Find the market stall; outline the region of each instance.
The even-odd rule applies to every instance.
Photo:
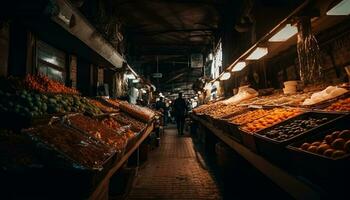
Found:
[[[27,75],[25,79],[15,78],[5,78],[1,80],[2,84],[0,89],[1,99],[0,105],[1,111],[1,146],[2,152],[1,161],[1,187],[6,188],[4,198],[24,198],[22,197],[53,198],[100,199],[108,196],[108,181],[126,162],[131,155],[149,135],[153,130],[153,125],[155,113],[149,109],[130,104],[119,100],[103,98],[90,98],[82,97],[78,91],[67,87],[42,75]]]

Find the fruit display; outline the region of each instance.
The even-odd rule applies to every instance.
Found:
[[[350,112],[350,97],[348,98],[339,100],[336,102],[327,107],[326,110],[331,111],[341,111]]]
[[[35,155],[35,150],[31,144],[30,138],[25,137],[25,135],[12,132],[12,131],[4,129],[0,129],[0,165],[4,169],[23,167],[37,166],[41,166],[43,165],[40,161]]]
[[[209,104],[202,105],[194,109],[193,110],[194,113],[200,115],[204,114],[209,115],[213,112],[217,110],[219,110],[227,105],[225,104],[220,101],[217,102]]]
[[[302,150],[310,152],[328,157],[335,159],[342,157],[349,154],[350,152],[350,130],[337,130],[339,131],[334,131],[326,135],[323,139],[323,140],[314,141],[309,143],[307,142],[303,143],[299,148]]]
[[[241,107],[231,104],[228,105],[223,107],[223,108],[215,110],[216,111],[211,112],[211,113],[210,117],[211,116],[214,118],[224,118],[226,116],[231,116],[242,111],[246,109],[245,107]]]
[[[128,128],[125,129],[122,125],[113,118],[111,117],[110,117],[103,119],[102,122],[105,125],[114,130],[120,130],[124,128],[125,131],[119,131],[119,133],[123,133],[121,135],[125,141],[126,140],[127,140],[135,137],[135,133]]]
[[[303,112],[299,109],[276,108],[275,108],[273,109],[268,111],[268,114],[261,118],[255,120],[244,125],[240,127],[243,131],[250,133],[254,133],[264,129],[272,126],[288,119],[298,115],[302,113]]]
[[[59,94],[53,95],[45,94],[41,94],[24,90],[23,90],[13,94],[7,93],[0,91],[0,112],[4,112],[15,113],[22,116],[34,117],[38,117],[47,114],[68,113],[75,112],[88,113],[93,115],[97,115],[102,114],[101,110],[95,106],[89,103],[88,99],[84,97],[73,95],[65,95]]]
[[[97,120],[91,118],[80,114],[76,114],[78,115],[73,115],[68,117],[69,123],[72,127],[76,128],[90,135],[96,139],[112,147],[118,151],[122,151],[124,149],[126,142],[118,133],[118,132],[109,128]]]
[[[329,121],[330,119],[326,117],[319,117],[309,116],[304,119],[299,119],[291,120],[290,122],[283,125],[278,126],[266,132],[263,132],[257,133],[271,139],[275,140],[280,142],[281,141],[287,140],[294,137],[299,135],[309,130],[319,126]]]
[[[140,132],[142,130],[146,127],[146,124],[135,119],[127,114],[123,113],[120,113],[112,117],[120,123],[124,125],[130,125],[132,130],[136,132]]]
[[[100,169],[104,163],[113,153],[110,148],[96,141],[89,139],[89,137],[73,129],[69,128],[64,125],[60,123],[54,123],[50,125],[40,126],[30,129],[24,132],[32,137],[34,141],[46,144],[50,148],[54,149],[58,154],[64,157],[74,161],[84,167],[95,169]]]
[[[153,111],[147,108],[138,106],[136,105],[130,104],[126,102],[120,102],[119,106],[120,110],[121,110],[136,118],[141,120],[145,122],[147,122],[151,120],[155,115]]]
[[[121,101],[116,99],[104,98],[102,98],[103,100],[110,104],[113,108],[118,109],[119,109],[119,105]]]
[[[268,114],[268,110],[264,109],[255,109],[233,117],[227,120],[231,123],[238,125],[242,125],[252,121],[256,119],[258,119]]]
[[[101,110],[106,113],[111,113],[119,111],[111,107],[105,105],[101,102],[97,100],[93,99],[89,99],[89,102],[97,107]]]
[[[24,83],[25,87],[29,90],[31,90],[42,93],[52,93],[57,94],[55,93],[66,94],[79,94],[79,92],[75,89],[64,86],[62,83],[49,79],[47,76],[43,75],[27,75],[25,78]]]

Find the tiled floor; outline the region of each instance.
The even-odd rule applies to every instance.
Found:
[[[168,200],[179,199],[185,199],[198,200],[203,199],[207,200],[212,199],[221,199],[218,187],[209,172],[202,168],[196,157],[191,138],[189,137],[177,137],[175,128],[167,128],[162,138],[160,147],[150,152],[149,159],[146,165],[140,170],[130,194],[128,198],[129,200],[140,199],[164,199]]]

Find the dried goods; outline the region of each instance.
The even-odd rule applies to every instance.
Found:
[[[136,105],[130,104],[126,102],[121,102],[119,105],[120,109],[123,111],[136,118],[146,122],[150,121],[155,115],[153,111],[147,108],[138,106]]]
[[[72,126],[77,128],[87,133],[95,138],[116,149],[117,150],[123,150],[126,141],[118,134],[118,132],[111,129],[105,126],[105,125],[98,121],[89,117],[80,114],[78,115],[69,116],[69,121]]]
[[[257,119],[242,126],[241,125],[241,129],[247,132],[252,133],[256,132],[269,127],[276,124],[293,117],[302,113],[302,111],[298,109],[274,108],[276,109],[274,109],[270,110],[268,114],[261,118]]]
[[[124,125],[130,125],[132,130],[136,132],[138,132],[142,130],[146,127],[146,124],[137,120],[130,116],[124,113],[120,113],[117,115],[113,116],[113,118]]]
[[[109,113],[116,112],[119,110],[114,109],[111,107],[105,105],[99,101],[94,99],[89,99],[89,102],[97,107],[104,112]]]
[[[223,118],[227,116],[231,116],[242,111],[246,109],[245,107],[241,107],[231,104],[230,104],[226,106],[221,109],[216,110],[211,113],[211,116],[215,118]]]
[[[47,76],[43,75],[27,75],[24,81],[24,84],[27,89],[42,93],[52,93],[71,94],[79,94],[79,92],[75,89],[64,86],[63,84],[53,80],[49,79]]]
[[[241,125],[245,124],[254,120],[262,117],[268,114],[268,110],[264,109],[255,109],[257,110],[252,110],[234,117],[229,119],[229,122],[237,125]]]
[[[348,134],[350,133],[350,130],[344,130],[340,131],[334,131],[324,136],[323,140],[314,141],[311,145],[308,143],[303,143],[300,147],[300,149],[308,151],[336,159],[337,158],[341,157],[350,153],[350,138],[348,138]],[[309,149],[311,148],[307,146],[311,146],[316,147],[316,151],[313,150],[315,149]]]
[[[345,98],[347,99],[340,100],[332,104],[326,108],[326,110],[333,111],[345,111],[350,112],[350,98]]]
[[[66,157],[76,162],[84,167],[93,168],[100,168],[103,164],[113,153],[110,148],[102,144],[92,140],[88,137],[81,133],[77,131],[67,127],[59,123],[55,123],[48,126],[40,126],[30,130],[26,132],[35,139],[39,139],[39,141],[44,143],[58,152],[56,153],[62,154]]]
[[[293,137],[300,135],[300,134],[318,126],[330,120],[326,117],[322,118],[318,118],[311,116],[305,119],[297,119],[293,120],[286,124],[278,126],[266,132],[264,132],[258,133],[265,136],[271,139],[279,141],[287,140]],[[310,145],[314,146],[318,146],[321,144],[317,143],[313,143]]]

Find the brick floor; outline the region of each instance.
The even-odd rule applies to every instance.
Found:
[[[197,160],[195,152],[193,148],[192,139],[189,137],[177,137],[175,128],[167,128],[161,140],[161,144],[159,148],[150,152],[149,159],[146,165],[140,170],[137,178],[128,198],[129,200],[138,199],[165,199],[170,200],[177,199],[181,199],[202,200],[200,199],[210,200],[221,199],[219,190],[215,182],[209,172],[202,168],[200,164]]]

